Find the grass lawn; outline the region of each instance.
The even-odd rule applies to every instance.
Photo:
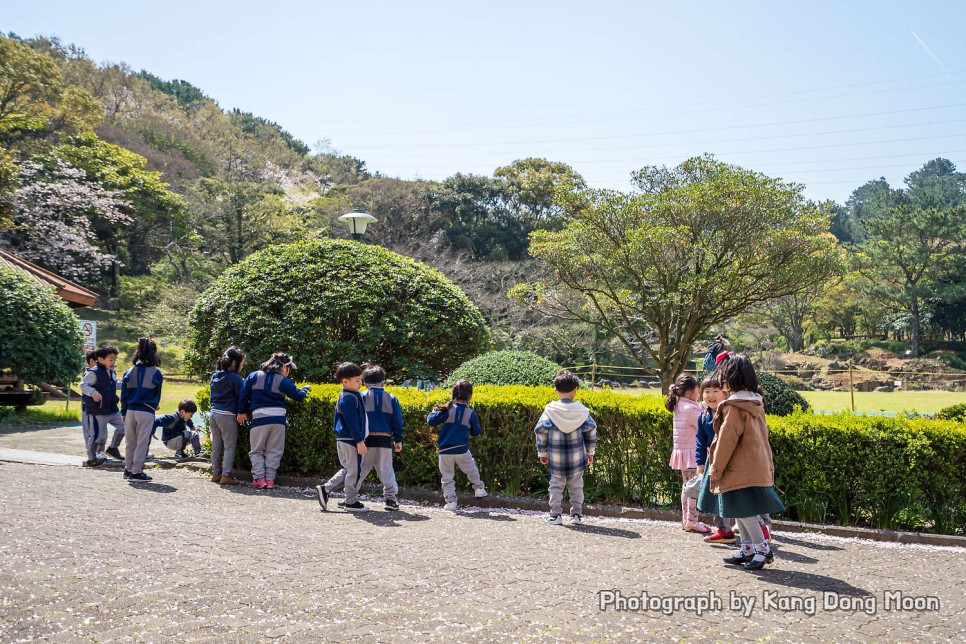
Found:
[[[30,407],[24,414],[12,414],[2,421],[6,424],[13,424],[42,422],[80,421],[80,399],[72,398],[68,407],[65,400],[49,401],[42,406]],[[175,412],[180,401],[186,399],[194,399],[196,393],[201,386],[201,382],[175,382],[167,379],[163,384],[161,403],[158,415]]]
[[[944,408],[955,404],[966,403],[966,393],[938,391],[901,391],[888,393],[878,392],[858,392],[854,393],[856,410],[865,412],[876,411],[913,411],[921,413],[935,413]],[[851,409],[851,400],[849,392],[803,391],[802,395],[814,409],[822,411],[838,411]]]
[[[906,411],[931,414],[949,406],[966,402],[966,393],[938,391],[902,391],[893,393],[871,392],[855,392],[855,410],[865,412],[901,412]],[[801,391],[802,395],[816,411],[842,411],[851,409],[851,401],[849,392],[812,391]],[[660,395],[657,389],[625,389],[620,392],[636,395]]]

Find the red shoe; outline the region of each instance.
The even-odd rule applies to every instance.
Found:
[[[704,541],[710,543],[722,543],[726,544],[735,543],[737,540],[735,533],[732,531],[724,531],[719,528],[712,534],[704,538]]]
[[[263,486],[267,489],[271,490],[275,489],[275,484],[274,480],[265,480],[265,485]]]
[[[267,487],[268,482],[263,478],[261,478],[253,481],[252,485],[254,489],[262,489]]]

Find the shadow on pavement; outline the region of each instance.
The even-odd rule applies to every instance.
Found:
[[[773,534],[773,540],[781,543],[799,546],[810,549],[825,551],[840,551],[844,549],[838,546],[825,544],[819,544],[786,536],[783,534]]]
[[[516,519],[506,514],[498,513],[493,513],[484,509],[483,511],[468,512],[460,511],[457,516],[474,519],[486,519],[495,521],[508,522],[516,521]]]
[[[772,584],[815,591],[830,592],[851,596],[866,596],[874,594],[869,591],[859,588],[839,579],[817,574],[771,568],[767,568],[753,573],[760,581]]]
[[[778,559],[799,563],[810,564],[814,564],[818,563],[818,559],[784,549],[774,548],[773,551]]]
[[[400,527],[402,522],[415,522],[428,521],[430,517],[423,515],[408,513],[404,511],[387,511],[385,512],[370,510],[363,512],[341,512],[344,514],[349,514],[357,519],[362,520],[375,526],[386,527]]]
[[[621,537],[631,539],[637,539],[642,538],[640,534],[632,531],[606,527],[589,525],[584,524],[580,526],[567,525],[566,527],[574,531],[597,534],[604,536]]]
[[[129,483],[132,488],[141,489],[157,493],[171,493],[176,492],[178,488],[168,485],[160,483],[148,482],[139,483],[131,482]]]

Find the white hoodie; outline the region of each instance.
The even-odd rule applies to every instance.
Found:
[[[588,408],[578,401],[571,401],[565,402],[559,400],[548,403],[545,408],[544,414],[558,429],[567,434],[573,433],[585,423],[590,413]]]

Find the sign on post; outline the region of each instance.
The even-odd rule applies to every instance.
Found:
[[[97,342],[96,335],[97,328],[96,325],[96,321],[79,320],[84,338],[83,350],[85,354],[90,351],[93,351],[96,347]]]

